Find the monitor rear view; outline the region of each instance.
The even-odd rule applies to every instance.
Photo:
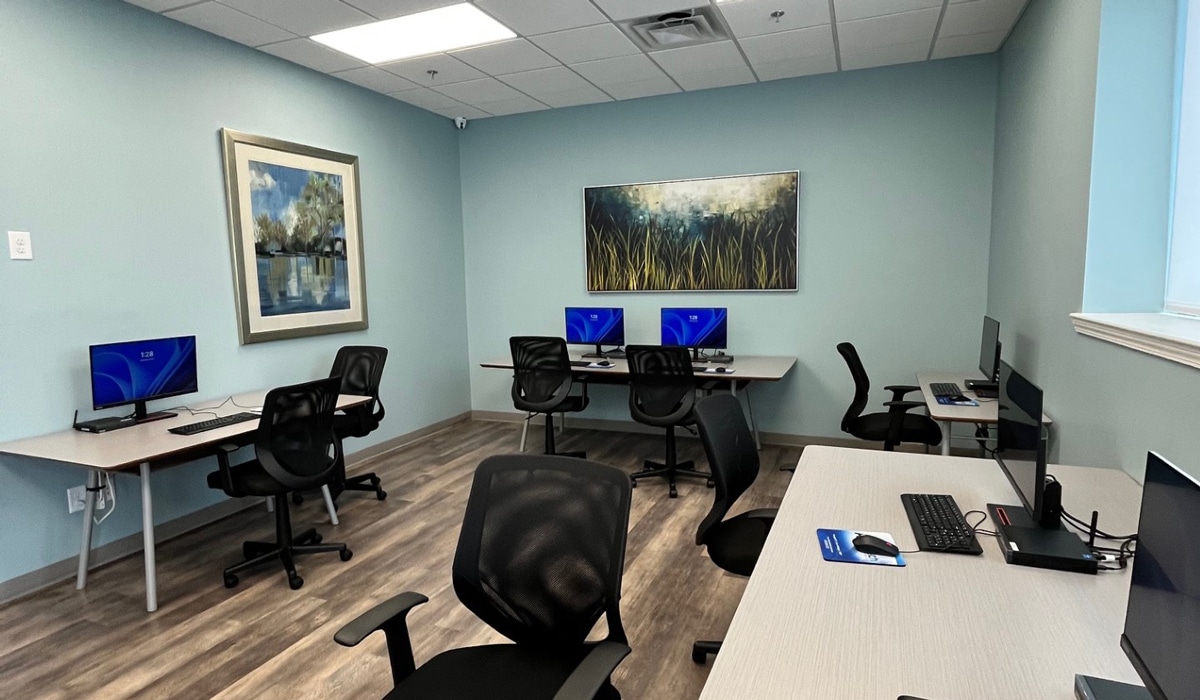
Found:
[[[1043,508],[1046,468],[1045,444],[1041,437],[1041,418],[1043,411],[1043,391],[1004,362],[1000,362],[997,435],[995,458],[1020,498],[1024,507],[1035,521],[1041,522],[1045,514]]]
[[[96,345],[89,348],[93,405],[96,410],[134,403],[136,416],[140,421],[155,417],[146,413],[146,401],[196,392],[198,388],[197,375],[196,340],[193,335],[173,338],[153,339]]]
[[[983,322],[980,351],[979,368],[989,382],[998,381],[1000,357],[999,322],[985,315]]]
[[[625,343],[624,333],[623,308],[566,307],[565,312],[566,340],[568,344],[609,345],[619,346]]]
[[[727,308],[661,308],[661,345],[683,346],[691,348],[727,349]]]
[[[1200,683],[1200,601],[1200,551],[1195,542],[1196,533],[1200,531],[1200,483],[1154,453],[1148,454],[1136,548],[1124,630],[1121,645],[1155,700],[1178,700],[1195,697]]]

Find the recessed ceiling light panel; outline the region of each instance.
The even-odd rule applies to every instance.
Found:
[[[372,64],[386,63],[403,59],[485,44],[516,37],[514,32],[474,6],[465,3],[312,36],[312,40]]]

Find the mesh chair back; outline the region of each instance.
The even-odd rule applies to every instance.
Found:
[[[631,496],[628,476],[615,468],[583,460],[557,456],[503,455],[486,458],[476,471],[453,564],[453,584],[460,601],[484,622],[516,643],[546,646],[581,645],[601,614],[606,614],[610,640],[626,642],[618,608]]]
[[[849,342],[844,342],[837,345],[838,352],[842,355],[849,369],[855,384],[855,395],[843,418],[841,426],[843,431],[849,432],[850,423],[861,415],[867,404],[869,395],[870,384],[868,376],[862,364],[855,347]]]
[[[515,407],[522,410],[537,412],[548,412],[555,408],[566,399],[572,386],[571,368],[565,340],[557,337],[531,336],[510,337],[510,347],[514,370],[514,380],[511,392]]]
[[[630,406],[632,416],[637,420],[654,425],[675,425],[692,411],[695,401],[695,379],[688,348],[676,346],[660,346],[630,345],[625,349],[631,381]]]
[[[695,410],[697,428],[703,443],[715,484],[715,497],[713,507],[698,528],[696,539],[698,545],[704,544],[706,536],[712,527],[723,520],[735,501],[754,483],[759,471],[759,456],[753,435],[745,418],[740,402],[732,394],[716,394],[701,400]]]
[[[318,487],[328,481],[336,460],[340,455],[340,442],[334,437],[333,420],[341,377],[333,377],[310,382],[277,388],[268,392],[264,401],[261,418],[254,442],[257,459],[269,476],[290,489],[300,490]]]
[[[349,409],[345,413],[351,420],[339,421],[338,430],[343,433],[343,437],[363,437],[377,428],[385,415],[385,410],[379,396],[382,373],[388,352],[387,348],[371,346],[344,346],[337,351],[330,377],[341,377],[340,393],[344,394],[373,397],[373,402]]]

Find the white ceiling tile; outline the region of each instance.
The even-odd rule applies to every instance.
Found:
[[[936,59],[995,52],[1008,34],[1007,30],[973,35],[946,37],[940,35],[935,43],[931,58]]]
[[[824,24],[829,24],[831,20],[828,0],[740,0],[736,2],[724,2],[717,6],[735,36],[741,38],[791,30]],[[783,11],[783,15],[777,19],[770,16],[773,11]]]
[[[342,0],[346,3],[378,19],[388,19],[422,12],[463,2],[463,0]]]
[[[525,36],[608,22],[605,16],[587,0],[476,0],[475,4],[480,8],[516,32]]]
[[[495,116],[500,116],[544,110],[549,108],[544,104],[526,96],[494,102],[480,103],[478,107]]]
[[[655,16],[671,12],[690,9],[709,4],[704,0],[593,0],[596,5],[614,20],[619,20]]]
[[[649,80],[636,81],[627,83],[607,85],[604,88],[607,93],[619,100],[624,100],[680,92],[679,88],[674,81],[664,75],[663,77]]]
[[[180,7],[195,2],[195,0],[125,0],[129,3],[155,12],[162,12]]]
[[[837,30],[840,51],[858,52],[898,44],[906,44],[924,41],[928,51],[941,9],[935,8],[844,22],[839,20]]]
[[[833,55],[835,52],[831,25],[826,25],[746,38],[740,42],[748,60],[754,65],[792,59],[826,55]]]
[[[613,24],[605,24],[563,31],[532,37],[531,40],[563,63],[576,63],[641,53],[640,49],[636,46]]]
[[[726,69],[747,68],[744,60],[732,41],[727,41],[653,52],[652,57],[659,66],[673,76],[690,72],[699,72]]]
[[[164,13],[168,17],[243,44],[258,46],[297,38],[292,33],[216,2],[205,2],[192,6]]]
[[[609,95],[593,86],[589,85],[583,89],[553,93],[539,97],[540,101],[544,102],[552,107],[559,108],[613,101]]]
[[[632,82],[660,80],[667,78],[661,69],[644,54],[634,55],[575,64],[569,66],[589,81],[601,87]]]
[[[382,69],[423,86],[437,87],[442,85],[486,77],[484,73],[446,54],[434,54],[421,57],[380,65]],[[433,76],[428,75],[431,70],[438,72]]]
[[[744,65],[740,67],[725,68],[677,74],[671,74],[684,90],[699,90],[755,82],[755,77],[748,67]]]
[[[493,115],[487,112],[468,105],[458,104],[452,106],[448,106],[427,110],[451,119],[456,119],[460,117],[468,119],[483,119]]]
[[[329,73],[364,66],[363,62],[304,38],[292,40],[261,46],[259,50],[319,71]]]
[[[299,35],[306,37],[321,33],[372,22],[374,18],[338,0],[221,0],[222,3]]]
[[[372,66],[368,66],[332,74],[336,77],[372,90],[385,93],[393,93],[419,87],[418,85],[410,81]]]
[[[525,39],[519,38],[452,52],[452,56],[490,75],[497,75],[531,70],[559,65],[558,61]]]
[[[520,92],[494,78],[484,78],[435,87],[435,90],[455,100],[468,104],[476,104],[482,102],[491,102],[516,98],[521,96]]]
[[[555,67],[501,76],[500,79],[507,84],[535,98],[540,99],[546,94],[576,90],[582,90],[593,86],[570,69],[563,67]]]
[[[841,57],[842,69],[846,71],[888,65],[922,61],[926,59],[929,48],[928,42],[914,42],[906,44],[898,44],[853,52],[841,51]]]
[[[426,88],[419,88],[390,94],[390,96],[396,99],[424,109],[431,110],[449,106],[460,105],[458,101],[440,93]]]
[[[957,36],[1008,30],[1013,26],[1026,3],[1026,0],[976,0],[947,6],[939,36]]]
[[[766,81],[810,75],[835,72],[838,70],[836,56],[832,54],[789,59],[780,61],[752,64],[760,80]]]
[[[837,21],[848,21],[929,8],[941,8],[943,0],[834,0],[834,8]]]

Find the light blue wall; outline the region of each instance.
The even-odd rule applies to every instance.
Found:
[[[379,432],[346,446],[352,451],[469,410],[457,133],[448,120],[210,35],[115,0],[3,0],[0,7],[0,229],[33,232],[33,262],[0,261],[0,442],[68,428],[73,410],[90,408],[86,349],[89,343],[190,333],[199,337],[200,399],[325,376],[339,345],[376,343],[392,350],[382,389],[388,415]],[[223,126],[359,155],[370,325],[369,331],[244,346],[238,345],[218,131]],[[84,480],[83,470],[0,456],[0,581],[76,554],[81,515],[66,515],[64,490]],[[215,465],[205,461],[154,475],[155,520],[168,521],[224,497],[204,487],[204,475]],[[141,529],[136,479],[118,479],[119,509],[97,532],[98,545]]]
[[[1097,105],[1097,59],[1101,33],[1101,8],[1096,2],[1032,2],[1001,53],[988,308],[1001,322],[1006,358],[1046,390],[1046,411],[1055,419],[1054,459],[1062,463],[1120,467],[1140,476],[1148,449],[1157,450],[1194,474],[1200,474],[1193,427],[1200,423],[1200,371],[1074,333],[1068,314],[1079,311],[1084,289],[1085,250],[1087,246],[1094,109]]]
[[[1176,2],[1138,2],[1106,0],[1101,7],[1095,113],[1083,309],[1090,312],[1156,312],[1162,310],[1167,261],[1175,104]]]
[[[800,363],[782,383],[755,389],[756,410],[762,429],[799,435],[840,436],[839,422],[852,394],[852,380],[834,345],[841,341],[855,342],[877,386],[912,382],[918,368],[975,367],[986,291],[996,73],[994,56],[986,56],[790,80],[485,120],[471,124],[460,141],[473,408],[512,412],[509,373],[478,368],[478,362],[508,355],[507,337],[518,334],[562,334],[564,305],[624,305],[628,341],[658,343],[658,308],[671,305],[706,305],[730,307],[730,353],[796,355]],[[586,186],[795,169],[800,170],[799,293],[586,294],[584,279],[582,189]],[[588,416],[628,420],[627,389],[596,386]]]

